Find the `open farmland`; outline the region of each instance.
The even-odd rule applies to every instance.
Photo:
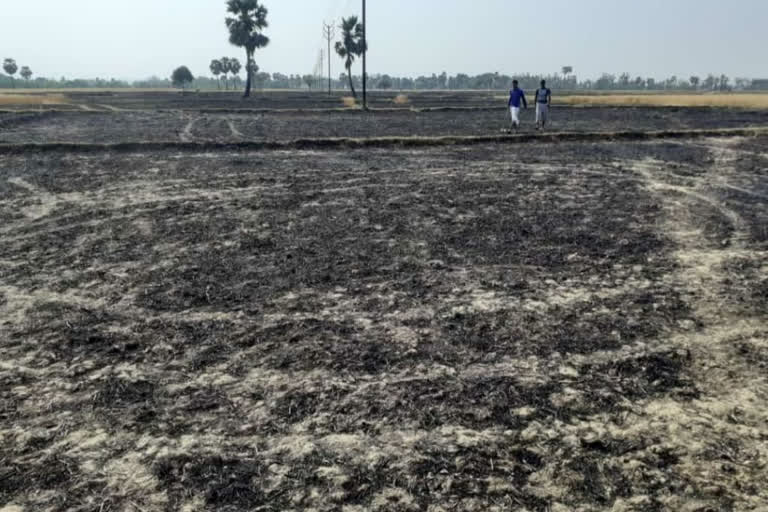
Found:
[[[0,93],[0,108],[9,110],[50,109],[69,111],[200,110],[218,111],[263,110],[286,110],[349,109],[351,97],[345,92],[335,91],[331,94],[320,92],[273,90],[255,91],[252,97],[243,100],[239,91],[208,91],[183,93],[170,89],[141,90],[137,89],[114,90],[70,89],[50,90],[20,89]],[[768,92],[723,93],[626,92],[618,91],[587,92],[583,91],[555,91],[552,102],[555,106],[594,107],[676,107],[760,109],[768,109]],[[368,91],[369,107],[376,110],[401,109],[409,110],[499,108],[505,106],[508,99],[505,91],[444,91]]]
[[[56,108],[76,110],[183,110],[199,108],[212,109],[267,109],[271,110],[344,108],[347,104],[347,92],[334,91],[330,96],[326,93],[301,91],[254,91],[253,96],[247,99],[242,99],[242,92],[210,91],[181,93],[175,90],[146,90],[96,91],[83,89],[74,91],[62,90],[55,95],[65,95],[67,100]],[[485,107],[499,104],[497,91],[418,91],[397,101],[398,92],[371,92],[368,97],[370,106],[374,108],[426,108],[445,107],[454,108]],[[20,98],[28,98],[28,107],[38,106],[50,93],[27,90],[13,94],[7,93],[0,97],[0,108],[5,108],[4,101],[11,108],[24,109],[24,103]]]
[[[467,143],[328,149],[234,149],[226,143],[337,137],[498,134],[504,113],[479,109],[460,112],[203,113],[186,111],[13,113],[0,116],[0,479],[0,511],[9,512],[48,510],[106,511],[245,510],[386,511],[763,510],[768,503],[768,136],[588,142]],[[724,109],[561,109],[555,109],[556,130],[584,132],[765,126],[764,112]],[[137,143],[132,147],[79,150],[76,143]],[[173,142],[166,147],[142,145],[140,141]],[[196,149],[191,143],[224,143]],[[55,142],[75,143],[65,152]]]
[[[69,143],[186,142],[210,143],[269,142],[300,139],[339,138],[467,136],[497,135],[509,125],[507,109],[483,109],[461,111],[412,112],[408,110],[377,112],[345,111],[232,112],[228,113],[183,111],[79,112],[7,113],[0,116],[0,143],[22,144],[63,142]],[[720,129],[751,127],[765,127],[768,122],[768,110],[717,109],[713,108],[587,108],[555,107],[553,111],[550,132],[609,133],[628,130],[637,131]],[[534,115],[532,108],[522,114],[524,124],[520,133],[533,133]]]

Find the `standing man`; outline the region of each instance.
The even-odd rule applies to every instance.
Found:
[[[546,81],[542,79],[539,90],[537,89],[535,98],[536,104],[536,130],[543,130],[548,120],[549,108],[551,104],[551,90],[546,87]]]
[[[520,124],[519,116],[520,112],[521,104],[527,109],[527,101],[523,90],[519,88],[518,80],[513,80],[513,87],[510,91],[510,96],[508,104],[510,110],[511,122],[509,132],[516,131]]]

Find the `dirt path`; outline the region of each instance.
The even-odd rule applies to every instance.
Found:
[[[194,137],[193,132],[194,126],[199,119],[200,118],[191,118],[185,126],[183,130],[179,135],[182,142],[189,142],[193,141]]]
[[[748,261],[758,267],[768,265],[768,252],[757,250],[750,241],[749,225],[738,212],[712,192],[713,185],[760,197],[764,195],[723,182],[735,174],[734,155],[729,146],[738,144],[740,139],[707,141],[715,162],[704,173],[679,184],[680,178],[669,172],[663,162],[642,161],[632,167],[646,182],[646,186],[661,202],[666,212],[662,233],[674,242],[679,270],[669,279],[686,293],[698,327],[691,325],[672,335],[671,342],[691,354],[694,362],[693,370],[702,393],[700,398],[683,407],[670,402],[649,404],[632,428],[647,428],[655,423],[675,420],[679,428],[669,433],[668,442],[681,457],[681,465],[692,480],[704,488],[726,489],[738,495],[739,501],[758,508],[765,505],[765,496],[756,496],[749,492],[739,492],[737,482],[752,479],[763,470],[768,457],[768,446],[763,441],[768,423],[768,384],[759,369],[745,361],[739,351],[749,344],[766,347],[766,317],[738,306],[732,266]],[[723,221],[728,237],[713,237],[702,229],[702,208]],[[719,454],[723,464],[703,467],[701,461],[714,453]],[[672,508],[683,507],[681,502]]]
[[[83,104],[77,104],[76,106],[80,109],[87,112],[101,112],[102,110],[89,105]]]
[[[227,119],[227,124],[233,137],[241,139],[245,137],[244,136],[237,128],[234,123],[232,119]]]
[[[98,104],[98,106],[105,110],[109,111],[118,112],[124,112],[127,110],[107,104]]]
[[[35,220],[45,217],[55,208],[58,200],[56,196],[29,183],[20,177],[15,177],[8,180],[9,183],[26,190],[32,194],[36,200],[36,204],[23,207],[21,211],[30,219]]]

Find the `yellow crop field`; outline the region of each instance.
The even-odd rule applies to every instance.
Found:
[[[722,107],[745,108],[768,108],[768,94],[613,94],[609,95],[578,95],[562,96],[553,98],[554,104],[577,106],[640,106],[663,107]]]
[[[0,93],[0,106],[7,106],[22,105],[27,106],[56,105],[68,104],[71,101],[63,94],[6,94]]]

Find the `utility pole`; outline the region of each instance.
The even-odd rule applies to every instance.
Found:
[[[323,27],[324,37],[326,38],[328,46],[328,94],[330,97],[332,88],[331,69],[331,42],[335,35],[335,27],[332,25],[324,22]]]
[[[367,78],[366,65],[367,43],[367,37],[366,4],[366,0],[362,0],[363,31],[363,75],[362,79],[363,93],[363,109],[367,109]]]

